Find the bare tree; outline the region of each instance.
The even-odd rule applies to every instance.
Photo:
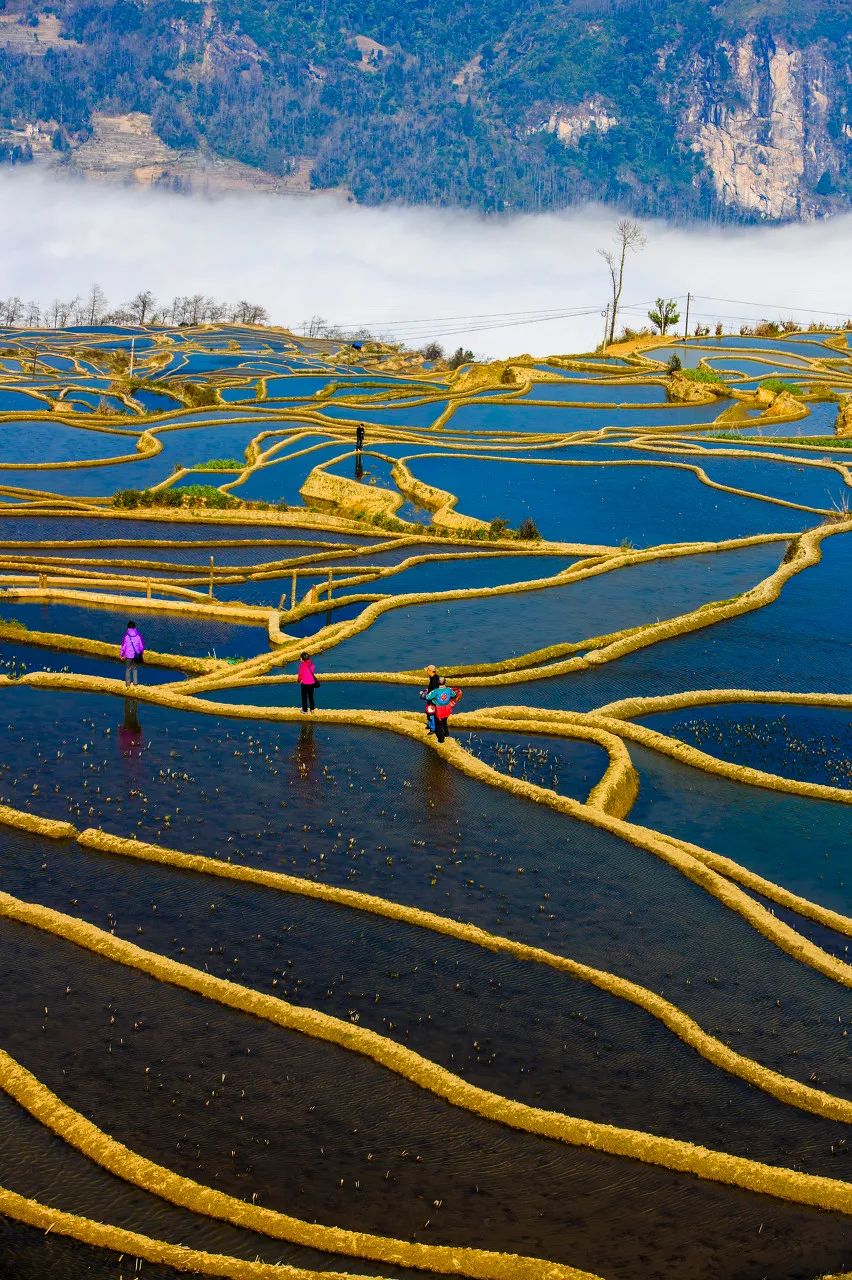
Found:
[[[24,310],[24,305],[19,296],[10,296],[0,302],[0,322],[4,326],[11,327],[15,327]]]
[[[84,299],[84,306],[86,317],[85,323],[90,327],[95,327],[107,307],[108,300],[99,283],[94,283]]]
[[[231,310],[231,318],[233,322],[244,324],[263,324],[268,322],[269,316],[265,308],[260,304],[246,300],[242,300]]]
[[[615,245],[613,249],[597,249],[598,253],[606,263],[611,281],[611,295],[608,344],[613,343],[618,309],[622,295],[626,260],[628,253],[640,251],[646,242],[640,227],[636,222],[623,218],[617,225]]]
[[[25,325],[29,328],[36,328],[40,326],[42,321],[42,314],[39,306],[35,301],[31,301],[26,305],[25,318]]]
[[[306,336],[312,338],[320,336],[326,327],[327,323],[324,318],[318,315],[313,315],[310,319],[302,322],[302,333]]]
[[[220,322],[226,319],[228,312],[228,307],[226,303],[211,298],[207,300],[206,317],[209,321],[215,323]]]
[[[140,292],[131,299],[126,308],[134,318],[134,322],[140,326],[145,324],[147,317],[155,305],[155,299],[153,294],[148,289]]]

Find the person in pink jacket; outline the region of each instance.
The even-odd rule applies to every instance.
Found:
[[[301,693],[302,713],[315,712],[314,693],[319,683],[317,679],[313,662],[307,652],[302,652],[298,669],[297,678]]]
[[[120,657],[125,663],[125,680],[127,687],[132,683],[138,684],[138,667],[144,662],[144,642],[141,635],[137,629],[134,621],[130,620],[120,648]]]

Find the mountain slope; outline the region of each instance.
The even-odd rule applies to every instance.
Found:
[[[360,201],[472,205],[486,210],[556,208],[590,198],[617,201],[637,211],[681,217],[808,219],[846,208],[852,203],[852,20],[849,1],[727,0],[713,8],[698,0],[610,3],[605,0],[425,0],[420,6],[393,0],[306,0],[298,6],[278,0],[56,0],[48,11],[27,1],[9,0],[0,16],[0,117],[7,160],[36,158],[83,169],[187,186],[212,184],[345,189]]]

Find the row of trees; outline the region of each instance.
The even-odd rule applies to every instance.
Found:
[[[319,315],[315,315],[301,322],[301,333],[308,337],[334,340],[344,342],[380,343],[403,350],[407,349],[405,344],[391,335],[379,335],[364,327],[355,330],[347,329],[327,321]],[[418,349],[418,354],[428,361],[442,363],[452,370],[464,364],[474,362],[477,358],[472,350],[459,346],[451,354],[446,352],[442,345],[436,341],[430,341]]]
[[[168,301],[158,301],[150,290],[142,290],[118,307],[112,304],[99,284],[94,283],[85,294],[66,299],[56,299],[46,305],[24,300],[16,295],[0,299],[0,326],[27,328],[63,328],[68,326],[143,325],[191,326],[206,323],[267,324],[271,318],[262,304],[243,299],[237,302],[222,301],[204,294],[178,295]]]

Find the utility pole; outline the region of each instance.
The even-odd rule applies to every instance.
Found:
[[[608,332],[609,330],[609,320],[610,304],[607,304],[606,309],[600,314],[605,318],[604,330],[604,334],[602,346],[602,355],[606,354]]]
[[[36,367],[40,348],[36,347],[33,353],[33,360],[32,371],[31,376],[34,377],[36,372]]]
[[[135,338],[131,338],[130,353],[129,378],[132,379],[134,370],[135,346]]]
[[[683,336],[685,340],[688,337],[689,329],[689,317],[691,297],[691,293],[687,292],[684,328],[684,332]]]

